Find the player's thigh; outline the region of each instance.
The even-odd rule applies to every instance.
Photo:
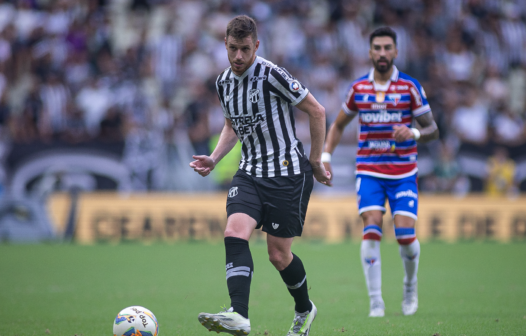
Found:
[[[263,204],[262,230],[275,237],[288,238],[297,236],[301,236],[306,215],[307,209],[314,183],[312,171],[308,171],[300,174],[288,177],[282,177],[266,178],[261,180],[261,184],[258,189],[260,193]]]
[[[410,225],[417,220],[418,200],[417,175],[415,175],[400,179],[387,181],[388,186],[387,191],[392,214],[395,220],[395,225],[402,227],[412,227],[404,225]],[[403,217],[407,217],[413,221],[404,219]]]
[[[234,213],[228,217],[227,224],[225,229],[224,236],[227,237],[234,237],[249,240],[253,231],[256,227],[257,223],[255,219],[244,213]]]
[[[247,232],[251,233],[261,220],[262,214],[262,203],[257,188],[251,176],[240,170],[234,176],[227,198],[226,207],[228,219],[225,231],[225,236],[231,236],[238,237],[240,234],[246,236]]]
[[[358,209],[360,215],[366,214],[366,216],[372,216],[377,217],[378,212],[383,214],[386,210],[385,206],[386,194],[385,188],[382,179],[366,175],[359,174],[356,178],[356,186]]]

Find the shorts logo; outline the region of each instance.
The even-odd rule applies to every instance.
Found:
[[[289,86],[290,90],[294,92],[298,92],[301,88],[301,87],[300,83],[296,80],[292,80],[294,81],[290,82]]]
[[[231,188],[230,189],[228,195],[229,198],[232,198],[238,195],[238,187],[233,187]]]
[[[414,206],[414,200],[412,200],[408,202],[409,207],[413,208]]]
[[[277,223],[272,223],[272,227],[274,228],[275,231],[279,226],[279,224]]]
[[[251,89],[249,92],[249,100],[253,103],[257,103],[259,99],[259,94],[260,90],[258,89]]]
[[[288,166],[289,165],[289,161],[285,160],[282,162],[283,166]]]
[[[403,197],[409,197],[417,199],[418,197],[418,195],[414,192],[412,190],[408,189],[407,191],[401,191],[397,193],[396,192],[395,198],[397,199]]]

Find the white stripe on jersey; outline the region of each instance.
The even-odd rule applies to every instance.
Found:
[[[240,168],[249,174],[260,177],[288,176],[297,175],[302,172],[301,163],[304,158],[303,146],[295,136],[294,118],[291,104],[295,105],[303,100],[310,91],[284,69],[258,56],[251,67],[241,76],[236,76],[229,67],[217,78],[216,87],[225,118],[232,120],[232,126],[242,144],[242,158],[240,162]]]

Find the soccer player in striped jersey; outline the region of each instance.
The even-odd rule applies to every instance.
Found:
[[[295,315],[288,336],[308,335],[317,310],[309,297],[305,271],[301,259],[290,251],[293,237],[301,235],[314,178],[324,184],[329,184],[330,176],[321,162],[321,155],[325,133],[325,110],[310,93],[308,89],[284,69],[256,55],[259,44],[256,25],[253,19],[243,15],[231,20],[227,27],[225,45],[231,66],[217,77],[216,87],[225,118],[225,124],[216,147],[211,156],[194,156],[190,166],[202,176],[207,176],[215,166],[234,146],[238,140],[242,143],[242,156],[238,171],[234,177],[227,198],[227,225],[225,230],[226,276],[232,306],[219,314],[200,313],[197,319],[210,331],[225,332],[235,335],[247,335],[251,330],[248,309],[250,286],[254,268],[248,241],[254,229],[260,228],[267,233],[267,240],[269,259],[279,272],[295,302]],[[292,105],[309,115],[311,135],[311,148],[309,158],[305,154],[301,142],[296,138]]]
[[[396,34],[389,26],[375,30],[370,36],[370,48],[369,55],[374,66],[369,73],[353,82],[340,112],[336,119],[330,127],[322,159],[327,170],[332,172],[330,162],[331,155],[341,138],[342,133],[347,124],[355,117],[359,117],[359,138],[356,159],[356,184],[358,208],[364,224],[363,239],[361,246],[361,258],[370,300],[370,317],[384,317],[385,309],[381,291],[381,270],[380,243],[382,235],[382,217],[386,210],[385,205],[386,197],[389,202],[395,226],[395,232],[405,271],[402,309],[403,315],[413,315],[418,307],[417,282],[417,274],[420,252],[420,245],[415,233],[415,222],[417,218],[418,197],[417,182],[417,141],[423,143],[438,138],[438,129],[427,101],[424,90],[416,80],[403,73],[399,72],[393,62],[397,55]],[[412,128],[415,120],[421,128]]]

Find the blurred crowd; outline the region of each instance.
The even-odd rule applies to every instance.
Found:
[[[132,169],[146,171],[160,161],[184,160],[180,147],[186,144],[192,154],[208,154],[224,123],[214,85],[217,75],[229,65],[224,47],[225,26],[235,14],[248,14],[257,20],[260,43],[258,54],[285,68],[307,86],[326,109],[329,123],[336,117],[351,81],[367,72],[371,66],[368,56],[369,34],[378,26],[389,25],[397,32],[399,55],[395,63],[400,70],[418,79],[425,89],[441,134],[441,139],[422,149],[422,155],[431,157],[432,167],[422,174],[421,190],[432,193],[486,190],[490,193],[516,193],[526,181],[517,177],[517,165],[526,158],[526,1],[516,0],[304,0],[300,1],[206,0],[0,0],[0,136],[4,144],[68,142],[73,144],[90,141],[126,143],[125,161]],[[308,117],[296,112],[298,138],[309,145]],[[485,160],[484,171],[470,174],[470,166],[462,163],[462,156]],[[341,145],[356,145],[356,127],[348,127]],[[176,178],[162,185],[167,189],[177,190]],[[483,181],[479,186],[474,181],[473,176]],[[146,160],[138,152],[151,154]]]

